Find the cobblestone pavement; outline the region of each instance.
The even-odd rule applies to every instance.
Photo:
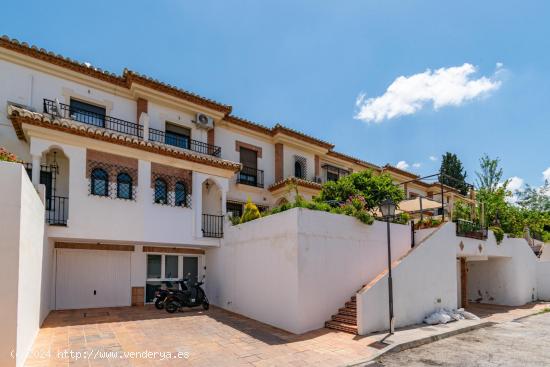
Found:
[[[467,366],[508,366],[512,367],[523,366],[527,367],[538,366],[550,366],[550,313],[545,313],[514,321],[509,321],[493,326],[458,335],[416,348],[397,353],[384,355],[374,366],[386,367],[407,366],[446,366],[450,367]]]

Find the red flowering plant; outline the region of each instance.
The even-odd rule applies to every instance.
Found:
[[[1,147],[0,148],[0,161],[17,162],[18,162],[17,156],[14,154],[6,150],[5,148]]]

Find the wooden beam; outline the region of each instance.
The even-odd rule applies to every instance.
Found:
[[[190,254],[199,254],[201,255],[205,254],[205,251],[201,249],[191,249],[187,248],[171,247],[148,246],[147,246],[143,246],[143,252],[148,252],[167,253]]]
[[[132,252],[135,250],[135,246],[131,245],[119,245],[105,244],[83,243],[75,243],[59,242],[55,242],[55,248],[73,249],[86,250],[96,250],[119,251],[127,251]]]

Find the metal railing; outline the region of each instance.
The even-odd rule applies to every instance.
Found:
[[[462,237],[472,238],[482,240],[486,240],[488,236],[488,230],[486,227],[482,227],[480,224],[465,220],[458,219],[456,223],[456,235]]]
[[[264,186],[264,170],[259,170],[255,168],[243,166],[237,177],[237,183],[242,184],[263,188]]]
[[[220,215],[202,214],[202,227],[203,237],[218,238],[223,238],[223,222],[224,216]]]
[[[134,136],[141,138],[143,135],[143,128],[141,125],[120,119],[105,115],[100,114],[83,109],[71,107],[71,106],[51,100],[44,99],[44,112],[53,115],[68,119],[74,120],[79,122],[117,132]]]
[[[221,156],[221,147],[198,141],[185,137],[178,135],[172,134],[157,129],[149,128],[149,140],[155,141],[189,150],[199,153],[219,157]]]
[[[46,222],[51,225],[62,226],[67,226],[68,208],[68,197],[53,196],[47,199],[46,212]]]

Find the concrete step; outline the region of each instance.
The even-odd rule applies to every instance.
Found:
[[[353,334],[357,334],[357,326],[335,321],[328,321],[325,323],[325,327],[328,328],[345,332]]]
[[[349,308],[343,307],[344,308],[340,308],[338,311],[339,314],[352,316],[356,317],[357,313],[357,310],[353,308]]]
[[[354,316],[338,314],[332,316],[332,320],[335,321],[348,324],[351,325],[357,325],[357,318]]]

